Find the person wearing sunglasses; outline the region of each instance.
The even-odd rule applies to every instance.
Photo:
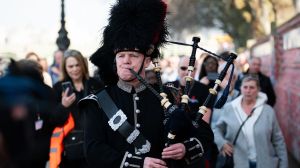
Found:
[[[199,109],[200,106],[204,104],[205,100],[209,93],[208,91],[209,87],[197,81],[193,80],[189,94],[189,103],[190,111],[193,113],[197,113]],[[189,57],[187,56],[183,56],[182,58],[181,56],[178,66],[178,80],[169,83],[170,85],[175,87],[178,92],[177,96],[176,94],[176,99],[177,103],[180,103],[180,97],[183,95],[184,89],[186,85],[186,80],[185,78],[188,74]],[[208,112],[207,112],[203,119],[208,123],[209,121],[209,115],[210,111]],[[196,69],[196,67],[191,75],[192,78],[194,78]],[[196,60],[195,65],[195,67],[199,66],[197,61]]]

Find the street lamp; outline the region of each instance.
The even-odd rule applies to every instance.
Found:
[[[68,33],[65,28],[65,23],[64,16],[65,18],[64,9],[64,0],[61,0],[61,27],[58,33],[59,35],[56,41],[56,43],[58,46],[59,50],[63,51],[67,50],[70,44],[70,41],[68,37],[67,36]]]

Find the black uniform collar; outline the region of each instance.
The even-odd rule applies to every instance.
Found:
[[[133,86],[128,84],[128,83],[125,82],[121,80],[119,80],[117,84],[118,87],[126,92],[131,93],[132,93],[132,90]],[[134,88],[136,93],[140,92],[146,89],[146,85],[145,87],[142,83],[138,83],[140,84],[135,88]]]

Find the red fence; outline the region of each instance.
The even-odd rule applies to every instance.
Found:
[[[261,57],[262,61],[262,71],[271,77],[275,82],[275,86],[274,86],[277,97],[275,108],[276,113],[286,141],[289,152],[300,162],[300,14],[299,14],[284,24],[277,28],[277,34],[264,39],[255,44],[251,49],[251,55],[255,57]],[[271,51],[267,48],[271,44]]]

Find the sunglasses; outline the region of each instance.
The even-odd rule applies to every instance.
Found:
[[[179,68],[183,71],[185,71],[189,68],[187,67],[183,66]]]
[[[180,69],[183,71],[185,71],[189,68],[185,66],[181,66]],[[196,70],[196,68],[193,69]]]

